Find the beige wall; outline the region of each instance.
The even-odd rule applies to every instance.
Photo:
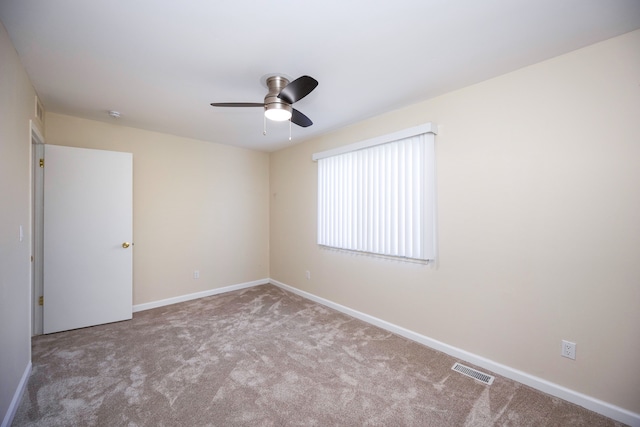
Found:
[[[368,121],[272,154],[270,166],[271,192],[271,278],[464,350],[640,414],[640,376],[636,367],[640,352],[640,30]],[[310,160],[313,153],[431,121],[441,126],[436,140],[437,164],[439,256],[436,268],[322,250],[316,245],[316,164]],[[559,356],[562,338],[577,342],[577,361]],[[311,280],[305,279],[305,270],[311,271]]]
[[[55,114],[46,114],[47,144],[61,145],[128,152],[133,153],[134,253],[134,305],[267,278],[269,277],[268,210],[269,171],[267,154],[228,146]],[[195,269],[200,270],[200,280],[192,278]]]
[[[35,114],[35,92],[22,66],[3,25],[0,22],[0,424],[4,418],[22,376],[29,365],[31,356],[30,335],[31,322],[30,317],[30,277],[31,230],[30,207],[31,142],[29,121]],[[22,224],[25,239],[19,242],[19,229]]]

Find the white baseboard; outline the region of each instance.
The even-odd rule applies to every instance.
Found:
[[[570,402],[618,421],[634,427],[640,427],[640,414],[635,413],[570,389],[543,379],[493,361],[420,334],[366,314],[298,289],[272,279],[269,282],[283,289],[356,318],[444,353],[461,360],[478,366],[548,394]]]
[[[133,313],[174,304],[200,298],[228,292],[265,284],[270,283],[270,279],[261,279],[254,281],[248,282],[199,292],[175,297],[151,302],[139,304],[133,306]]]
[[[13,421],[13,419],[20,403],[25,390],[27,386],[29,377],[31,373],[32,367],[32,363],[33,362],[29,361],[18,385],[14,393],[14,395],[7,411],[2,422],[1,427],[9,427]]]

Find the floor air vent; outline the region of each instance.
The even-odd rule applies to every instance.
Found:
[[[464,375],[475,379],[487,385],[491,385],[494,381],[494,377],[490,375],[481,372],[475,369],[466,366],[456,362],[452,368],[452,370],[456,371]]]

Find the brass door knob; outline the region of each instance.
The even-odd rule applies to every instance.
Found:
[[[131,245],[130,244],[129,242],[124,242],[122,245],[122,247],[126,249],[127,248]]]

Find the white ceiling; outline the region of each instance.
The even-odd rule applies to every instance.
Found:
[[[230,1],[178,0],[0,0],[0,16],[47,111],[114,123],[106,112],[117,109],[122,115],[118,124],[258,150],[273,151],[384,112],[393,110],[640,28],[640,0],[315,0],[236,0]],[[267,123],[268,136],[262,136],[263,116],[261,108],[212,108],[210,102],[262,102],[267,91],[263,76],[278,73],[293,78],[308,74],[320,81],[316,90],[293,106],[315,121],[308,129],[293,125],[293,141],[288,141],[289,123]]]

